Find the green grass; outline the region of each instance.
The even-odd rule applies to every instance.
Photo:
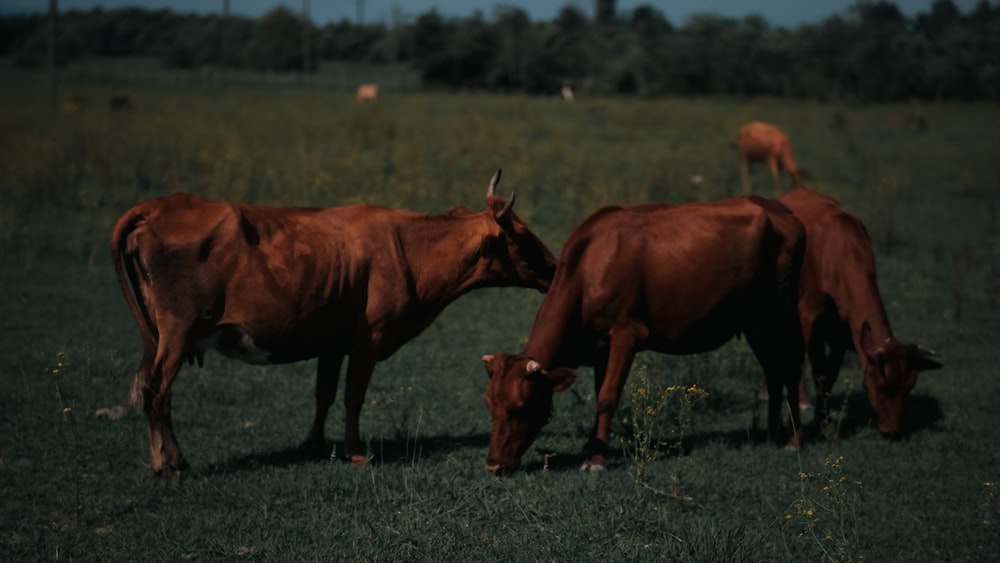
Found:
[[[279,560],[628,560],[727,561],[988,561],[1000,553],[996,404],[1000,404],[998,317],[1000,247],[996,147],[1000,146],[1000,110],[990,105],[837,106],[781,100],[585,99],[573,103],[517,96],[386,93],[376,108],[354,108],[349,92],[254,85],[220,90],[108,85],[76,79],[61,87],[90,101],[81,115],[52,114],[41,106],[43,83],[37,76],[0,77],[0,292],[0,485],[0,560],[205,560],[253,558]],[[942,351],[945,368],[922,376],[908,403],[910,439],[889,444],[875,430],[852,355],[834,392],[845,416],[840,440],[828,443],[815,435],[797,455],[764,444],[765,408],[756,398],[759,370],[743,340],[698,357],[641,356],[651,388],[696,383],[710,395],[687,412],[682,448],[660,447],[638,484],[634,457],[619,447],[608,472],[582,475],[577,454],[593,421],[594,401],[589,369],[572,389],[556,398],[556,414],[525,459],[526,471],[498,479],[483,469],[490,429],[481,354],[520,350],[542,296],[527,290],[481,290],[459,299],[426,332],[376,369],[360,423],[374,463],[364,468],[310,459],[297,450],[311,422],[314,363],[258,368],[209,355],[204,369],[185,367],[174,386],[175,427],[193,471],[170,483],[155,482],[148,470],[144,418],[135,412],[116,422],[97,418],[94,411],[122,402],[141,352],[137,335],[114,279],[105,242],[116,217],[138,200],[182,189],[215,198],[285,205],[337,205],[362,201],[437,213],[459,204],[481,210],[490,173],[504,167],[500,191],[517,190],[517,210],[555,252],[575,225],[600,205],[656,200],[678,202],[720,198],[741,190],[736,154],[728,145],[742,121],[771,120],[788,130],[797,159],[814,175],[812,184],[864,219],[875,241],[882,294],[898,335]],[[118,115],[107,109],[107,98],[126,90],[137,108]],[[337,400],[327,430],[332,443],[343,439],[343,404]],[[636,430],[629,405],[615,418],[618,437]],[[771,196],[771,178],[763,167],[754,170],[755,191]],[[926,117],[926,132],[900,126],[914,110]],[[843,475],[844,489],[822,489]]]

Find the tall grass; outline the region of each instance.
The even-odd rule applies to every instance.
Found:
[[[1000,111],[989,105],[942,104],[920,107],[926,129],[902,128],[891,116],[912,113],[912,106],[861,107],[780,100],[582,99],[570,105],[554,99],[468,94],[387,93],[375,107],[355,107],[347,91],[260,85],[197,89],[80,81],[62,84],[89,102],[80,114],[51,113],[41,104],[42,80],[22,75],[0,79],[0,186],[4,191],[0,212],[0,484],[0,559],[117,560],[265,558],[287,560],[583,560],[778,561],[861,559],[872,561],[992,560],[1000,550],[996,524],[996,405],[999,400],[995,265],[1000,261],[995,209],[1000,199],[993,152],[1000,142]],[[517,211],[555,251],[575,225],[602,204],[709,200],[740,192],[738,161],[729,143],[741,123],[752,118],[773,121],[788,130],[797,160],[813,174],[813,184],[865,220],[875,242],[880,285],[896,334],[942,351],[946,368],[922,376],[907,405],[908,441],[885,443],[874,428],[852,355],[833,397],[841,416],[838,441],[825,441],[811,424],[801,453],[782,452],[766,442],[764,407],[756,398],[760,370],[744,341],[695,357],[639,356],[650,389],[697,385],[708,397],[687,412],[673,402],[662,414],[684,433],[640,459],[619,448],[607,473],[580,473],[578,452],[591,428],[595,407],[588,369],[572,389],[556,397],[555,416],[526,458],[526,471],[499,480],[482,469],[490,430],[481,354],[520,349],[542,297],[533,291],[483,290],[460,298],[426,332],[376,369],[360,423],[373,461],[365,468],[311,459],[297,449],[311,421],[314,362],[257,368],[210,355],[204,368],[185,367],[174,387],[175,426],[193,470],[176,482],[154,484],[146,467],[145,420],[136,412],[112,422],[95,414],[122,401],[139,358],[140,345],[105,256],[109,226],[122,211],[142,199],[182,190],[213,198],[281,205],[337,205],[363,201],[438,214],[457,204],[481,210],[490,173],[503,166],[502,191],[517,191]],[[343,436],[343,405],[338,399],[329,420],[330,448]],[[831,498],[822,487],[843,476],[863,489]],[[130,112],[112,112],[105,101],[125,90],[136,107]],[[615,421],[615,435],[628,438],[636,428],[626,409]],[[754,190],[770,195],[770,172],[755,169]],[[821,505],[833,510],[817,524],[797,517]],[[674,492],[679,475],[681,503],[650,489]],[[647,487],[635,487],[640,462]]]

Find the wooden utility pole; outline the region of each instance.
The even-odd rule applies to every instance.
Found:
[[[357,14],[357,20],[356,24],[360,26],[364,24],[364,0],[357,0],[356,4]]]
[[[55,111],[58,107],[58,98],[56,68],[56,49],[57,27],[57,18],[58,4],[57,0],[49,0],[48,50],[47,64],[48,70],[48,89],[50,108]]]

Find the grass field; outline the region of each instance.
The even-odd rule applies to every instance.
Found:
[[[0,484],[0,559],[116,561],[253,559],[383,561],[529,560],[818,561],[996,561],[1000,552],[1000,449],[998,445],[1000,256],[998,159],[1000,107],[974,104],[859,106],[773,100],[681,99],[645,100],[583,99],[569,105],[555,99],[467,94],[385,93],[377,107],[354,108],[348,93],[265,84],[217,90],[63,83],[64,94],[80,93],[88,103],[79,115],[48,112],[40,78],[19,75],[0,79],[0,343]],[[520,350],[542,296],[529,290],[482,290],[458,299],[426,332],[376,369],[360,422],[373,460],[367,467],[310,459],[298,449],[311,421],[314,363],[257,368],[210,355],[203,369],[185,367],[174,386],[174,425],[192,470],[177,481],[157,483],[147,468],[145,419],[134,411],[116,422],[96,417],[96,410],[122,403],[141,352],[138,336],[114,278],[106,243],[114,219],[138,200],[182,190],[213,198],[281,205],[333,206],[363,201],[440,214],[459,204],[482,210],[487,182],[496,166],[505,169],[501,192],[516,189],[518,212],[556,253],[574,225],[603,204],[718,199],[740,191],[737,155],[729,144],[741,122],[769,120],[788,130],[797,159],[812,174],[811,184],[866,221],[875,243],[882,292],[897,335],[941,351],[945,368],[923,375],[908,402],[908,440],[886,443],[875,430],[852,355],[835,390],[841,439],[825,442],[811,426],[807,446],[794,454],[764,442],[765,411],[756,397],[759,370],[743,340],[697,358],[641,355],[615,425],[620,444],[609,472],[580,474],[578,454],[593,421],[594,399],[587,369],[572,390],[557,397],[554,418],[525,458],[526,470],[500,479],[483,469],[490,428],[483,397],[486,379],[481,354]],[[337,400],[327,430],[331,446],[343,438],[343,404]],[[762,166],[754,174],[755,192],[774,196],[770,176]],[[109,111],[109,96],[125,92],[133,99],[132,111]]]

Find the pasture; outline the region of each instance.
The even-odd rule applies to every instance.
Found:
[[[465,94],[380,92],[378,104],[355,106],[352,92],[277,85],[245,85],[222,90],[69,82],[61,92],[81,95],[87,105],[79,113],[53,113],[43,106],[41,76],[14,74],[0,78],[0,343],[0,484],[0,560],[234,560],[239,559],[389,561],[505,560],[836,561],[988,561],[1000,554],[1000,452],[998,448],[1000,248],[998,161],[1000,108],[986,104],[862,106],[763,99],[562,99]],[[458,204],[483,210],[488,179],[497,166],[505,170],[500,192],[517,191],[516,210],[556,254],[573,226],[603,204],[654,201],[681,202],[722,198],[740,193],[739,158],[730,144],[741,124],[754,118],[776,123],[788,132],[796,159],[811,175],[810,184],[865,220],[875,244],[880,287],[897,336],[938,350],[946,367],[922,375],[907,405],[908,439],[887,443],[875,430],[853,354],[833,391],[841,437],[822,440],[806,412],[807,444],[796,454],[765,443],[766,405],[756,397],[760,371],[742,339],[700,357],[640,356],[614,427],[619,443],[608,472],[580,473],[578,453],[593,422],[594,398],[588,368],[571,390],[556,397],[555,414],[515,475],[499,479],[483,469],[489,433],[482,354],[520,351],[542,296],[528,289],[480,290],[458,299],[426,332],[376,369],[360,421],[372,462],[365,467],[310,458],[298,449],[311,423],[315,363],[257,368],[210,354],[203,369],[186,365],[174,385],[174,428],[193,469],[178,480],[157,483],[149,473],[144,417],[136,411],[111,421],[94,413],[123,402],[142,347],[114,277],[107,240],[116,217],[142,199],[184,190],[210,198],[278,205],[332,206],[363,202],[439,214]],[[327,425],[328,443],[343,448],[342,390]],[[754,192],[775,196],[767,167],[752,169]],[[133,108],[111,112],[107,100],[125,92]]]

